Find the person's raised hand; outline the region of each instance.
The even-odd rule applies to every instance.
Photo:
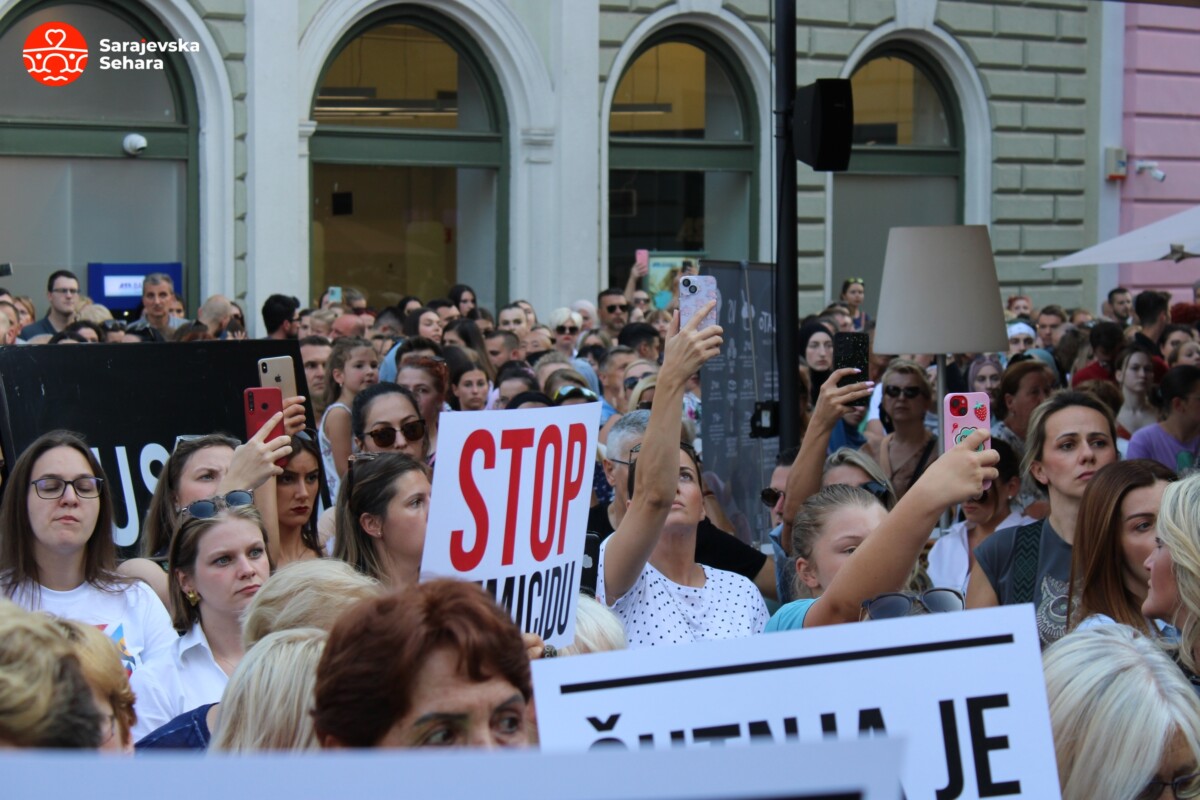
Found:
[[[649,265],[647,264],[635,263],[632,269],[633,274],[637,277],[645,277],[649,271]]]
[[[835,370],[821,386],[809,425],[810,429],[831,431],[838,420],[860,408],[851,403],[869,397],[873,391],[875,384],[871,381],[864,381],[838,387],[838,382],[845,377],[852,376],[859,373],[858,369],[848,367]]]
[[[305,396],[296,396],[283,399],[283,416],[285,432],[288,436],[293,436],[306,428]]]
[[[681,326],[678,311],[673,314],[664,351],[663,363],[659,381],[668,375],[683,384],[709,360],[719,354],[723,343],[723,329],[718,325],[711,325],[699,330],[702,320],[716,305],[716,300],[709,300],[685,325]]]
[[[283,470],[274,463],[292,454],[289,436],[285,435],[268,440],[269,433],[285,418],[283,412],[277,412],[245,443],[236,448],[229,469],[221,483],[221,489],[226,492],[240,489],[251,490],[256,489],[272,477],[282,474]]]
[[[919,490],[934,506],[941,507],[956,504],[981,494],[986,481],[998,481],[999,473],[995,466],[999,460],[999,453],[993,449],[978,450],[991,437],[988,429],[979,429],[953,448],[931,463],[910,491]]]

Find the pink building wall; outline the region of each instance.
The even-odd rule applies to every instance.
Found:
[[[1121,190],[1120,231],[1124,233],[1200,204],[1200,9],[1129,2],[1126,6],[1123,141],[1129,160],[1129,173]],[[1193,282],[1200,279],[1200,258],[1175,263],[1167,261],[1120,265],[1120,283],[1135,290],[1155,288],[1172,290],[1176,300],[1191,302]],[[1154,181],[1148,173],[1136,174],[1133,164],[1139,160],[1155,161],[1168,176],[1164,182]]]

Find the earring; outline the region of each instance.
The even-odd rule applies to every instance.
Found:
[[[187,600],[189,601],[190,605],[194,607],[197,606],[201,598],[195,590],[191,590],[186,593]]]

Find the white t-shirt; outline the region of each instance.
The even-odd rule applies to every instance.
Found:
[[[937,539],[929,553],[927,573],[934,587],[957,589],[965,595],[969,581],[970,565],[968,549],[969,532],[965,521],[960,521],[951,526],[944,535]],[[1017,512],[1011,512],[994,530],[998,530],[1026,525],[1036,520]]]
[[[139,580],[125,586],[106,591],[86,582],[71,591],[60,591],[24,584],[13,594],[12,600],[26,610],[47,612],[59,617],[96,626],[117,644],[127,674],[134,674],[144,665],[168,658],[171,646],[178,638],[165,607],[151,588]]]
[[[769,616],[763,597],[755,585],[742,575],[702,565],[706,581],[702,587],[684,586],[673,582],[647,562],[633,586],[610,606],[624,624],[630,648],[659,645],[690,643],[703,640],[740,638],[763,632]],[[600,602],[606,603],[604,579],[606,539],[600,550],[596,597]]]
[[[135,707],[137,721],[132,730],[134,742],[138,741],[181,714],[205,704],[219,702],[229,678],[216,662],[201,625],[195,623],[189,631],[172,643],[169,657],[160,659],[135,673],[129,681],[137,699]]]

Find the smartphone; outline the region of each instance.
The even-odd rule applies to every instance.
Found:
[[[254,436],[273,415],[283,410],[283,397],[281,389],[274,387],[245,388],[243,407],[248,439]],[[267,436],[267,441],[286,434],[282,419]],[[280,467],[286,466],[287,458],[275,462]]]
[[[838,387],[864,382],[868,379],[869,335],[862,332],[839,332],[834,335],[834,370],[845,368],[856,368],[861,372],[857,375],[845,376],[839,380]],[[867,407],[870,396],[855,401],[852,405],[860,407]]]
[[[635,251],[635,264],[638,266],[648,266],[649,262],[649,253],[648,249],[639,249]]]
[[[703,329],[712,325],[716,325],[719,317],[720,299],[715,277],[711,276],[692,275],[681,278],[679,295],[680,327],[686,325],[690,319],[698,314],[701,308],[710,301],[716,300],[716,305],[702,320],[697,329]]]
[[[336,303],[343,303],[343,296],[342,287],[338,286],[331,286],[328,290],[328,299],[331,304]]]
[[[267,388],[272,387],[280,389],[284,398],[299,396],[295,380],[294,362],[291,356],[260,358],[258,362],[260,386]]]
[[[601,538],[595,531],[587,531],[585,537],[585,546],[583,564],[581,571],[580,591],[594,598],[598,580],[598,572]]]
[[[969,392],[967,393],[949,393],[944,400],[944,434],[943,441],[945,450],[951,449],[980,428],[990,429],[990,396],[983,392]],[[981,451],[992,447],[990,438],[977,449]],[[991,481],[986,481],[983,488],[987,490],[991,485]]]

